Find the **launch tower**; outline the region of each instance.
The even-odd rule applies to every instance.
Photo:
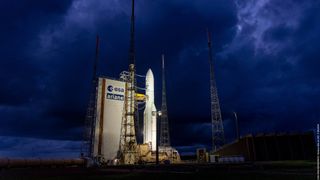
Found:
[[[137,144],[135,130],[135,123],[136,111],[137,105],[135,100],[136,90],[136,84],[135,71],[136,73],[135,64],[135,58],[134,35],[134,0],[132,0],[132,4],[131,27],[130,45],[129,58],[129,73],[128,82],[126,82],[126,87],[125,102],[121,127],[120,144],[119,153],[121,163],[126,164],[135,164],[137,159]]]

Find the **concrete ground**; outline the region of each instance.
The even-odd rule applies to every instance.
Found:
[[[90,179],[94,180],[105,179],[128,179],[132,180],[139,179],[139,180],[149,178],[152,180],[158,180],[156,179],[167,180],[168,178],[179,179],[217,179],[222,180],[226,179],[249,180],[301,180],[316,179],[316,165],[314,162],[298,161],[287,161],[283,162],[260,162],[236,164],[190,164],[168,165],[128,166],[106,167],[102,168],[62,167],[12,168],[8,168],[0,170],[0,180],[5,179],[53,179],[51,180],[60,179]]]

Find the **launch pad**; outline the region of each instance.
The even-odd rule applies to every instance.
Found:
[[[84,145],[87,157],[97,164],[101,165],[104,164],[110,165],[148,163],[175,163],[180,162],[180,157],[178,151],[170,146],[169,133],[165,92],[164,65],[164,55],[162,55],[163,82],[162,97],[162,106],[161,111],[157,111],[154,98],[154,77],[151,69],[148,70],[145,77],[145,88],[138,87],[136,77],[135,50],[134,31],[135,29],[134,0],[132,0],[131,29],[129,56],[129,66],[128,71],[121,72],[119,78],[110,78],[97,76],[96,70],[99,58],[99,37],[97,37],[96,48],[96,56],[94,68],[93,83],[93,88],[87,113],[86,124],[86,131]],[[143,123],[143,143],[138,145],[136,133],[139,129],[139,105],[144,104]],[[158,115],[162,114],[161,119],[161,123],[158,123]],[[140,93],[138,89],[143,89],[146,93]],[[160,139],[157,135],[160,134]]]
[[[156,109],[154,102],[154,77],[151,69],[149,69],[145,77],[146,86],[145,89],[145,94],[135,93],[134,98],[128,97],[128,92],[130,92],[130,88],[132,83],[128,81],[128,73],[121,73],[120,78],[116,79],[104,77],[99,77],[98,79],[96,97],[96,106],[95,118],[92,141],[93,150],[91,156],[94,160],[100,164],[114,165],[123,164],[136,164],[140,163],[144,164],[151,163],[156,163],[157,155],[160,163],[175,163],[180,162],[180,157],[177,150],[170,146],[159,146],[157,154],[157,133],[157,129],[157,119],[159,119],[159,113]],[[143,123],[143,143],[141,144],[136,143],[136,138],[134,134],[134,121],[129,122],[127,121],[130,108],[133,111],[130,104],[133,104],[132,99],[144,104]],[[127,135],[130,130],[131,132],[130,137],[135,144],[132,153],[135,157],[127,161],[122,161],[121,158],[130,158],[124,156],[124,151],[126,147],[125,143],[128,139]],[[128,130],[128,124],[130,125]]]

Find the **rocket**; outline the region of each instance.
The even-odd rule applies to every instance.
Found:
[[[151,145],[151,150],[154,151],[156,150],[156,144],[157,118],[157,113],[156,108],[154,102],[154,77],[151,69],[149,69],[146,75],[146,93],[145,91],[146,98],[144,114],[144,143],[149,143],[147,144]]]

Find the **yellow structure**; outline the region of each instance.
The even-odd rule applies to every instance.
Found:
[[[138,101],[145,101],[146,100],[146,96],[144,94],[136,93],[135,95],[135,99]]]
[[[170,164],[180,163],[181,161],[180,156],[177,150],[171,147],[159,147],[159,162],[162,163],[172,163]],[[139,160],[138,158],[138,163],[142,164],[151,163],[155,163],[156,161],[156,153],[155,151],[151,151],[151,148],[149,144],[139,144],[137,147],[138,154]]]

